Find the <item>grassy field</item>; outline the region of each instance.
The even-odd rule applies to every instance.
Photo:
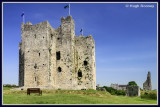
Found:
[[[94,90],[43,90],[43,95],[41,96],[39,96],[39,94],[34,93],[30,95],[27,96],[26,91],[27,90],[9,90],[12,88],[4,87],[3,90],[3,104],[157,104],[157,100],[142,99],[139,97],[135,97],[119,96],[115,96],[111,95],[107,92],[98,91]]]

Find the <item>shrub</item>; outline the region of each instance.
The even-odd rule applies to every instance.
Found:
[[[115,90],[111,90],[110,94],[111,92],[111,95],[115,95],[116,93],[116,91]]]
[[[111,92],[114,96],[115,90],[115,89],[111,87],[104,86],[103,88],[105,88],[107,92],[108,91],[110,94]]]
[[[140,87],[140,91],[143,91],[142,87],[141,89]]]
[[[130,86],[137,86],[137,83],[135,81],[131,81],[127,84]]]
[[[93,89],[87,89],[87,91],[96,91]]]
[[[157,97],[157,93],[155,92],[143,92],[145,93],[141,93],[141,98],[151,99],[155,99],[156,101]]]
[[[19,87],[17,86],[13,84],[14,85],[9,84],[5,84],[5,85],[2,86],[5,87]]]
[[[126,92],[122,90],[117,90],[111,87],[104,86],[103,88],[107,89],[105,90],[107,91],[112,95],[126,95]]]
[[[122,90],[116,90],[116,95],[126,95],[126,92]]]

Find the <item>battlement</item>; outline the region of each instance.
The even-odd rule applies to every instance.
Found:
[[[87,42],[92,44],[96,43],[95,42],[92,36],[92,35],[85,36],[81,35],[75,37],[75,42],[80,42],[84,43]]]
[[[43,21],[45,22],[41,22],[37,24],[33,25],[32,24],[31,22],[27,22],[26,24],[22,23],[21,26],[22,30],[27,31],[40,30],[44,30],[50,25],[48,21]]]
[[[66,18],[62,17],[61,18],[61,22],[68,21],[74,21],[72,17],[73,16],[67,16]]]

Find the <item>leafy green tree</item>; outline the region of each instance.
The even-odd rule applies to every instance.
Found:
[[[130,86],[137,86],[137,83],[135,81],[131,81],[127,84]]]

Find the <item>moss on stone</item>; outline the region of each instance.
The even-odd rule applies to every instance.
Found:
[[[87,59],[85,60],[89,59],[88,55],[85,59]]]
[[[51,56],[52,54],[51,53],[51,49],[49,47],[48,49]]]

